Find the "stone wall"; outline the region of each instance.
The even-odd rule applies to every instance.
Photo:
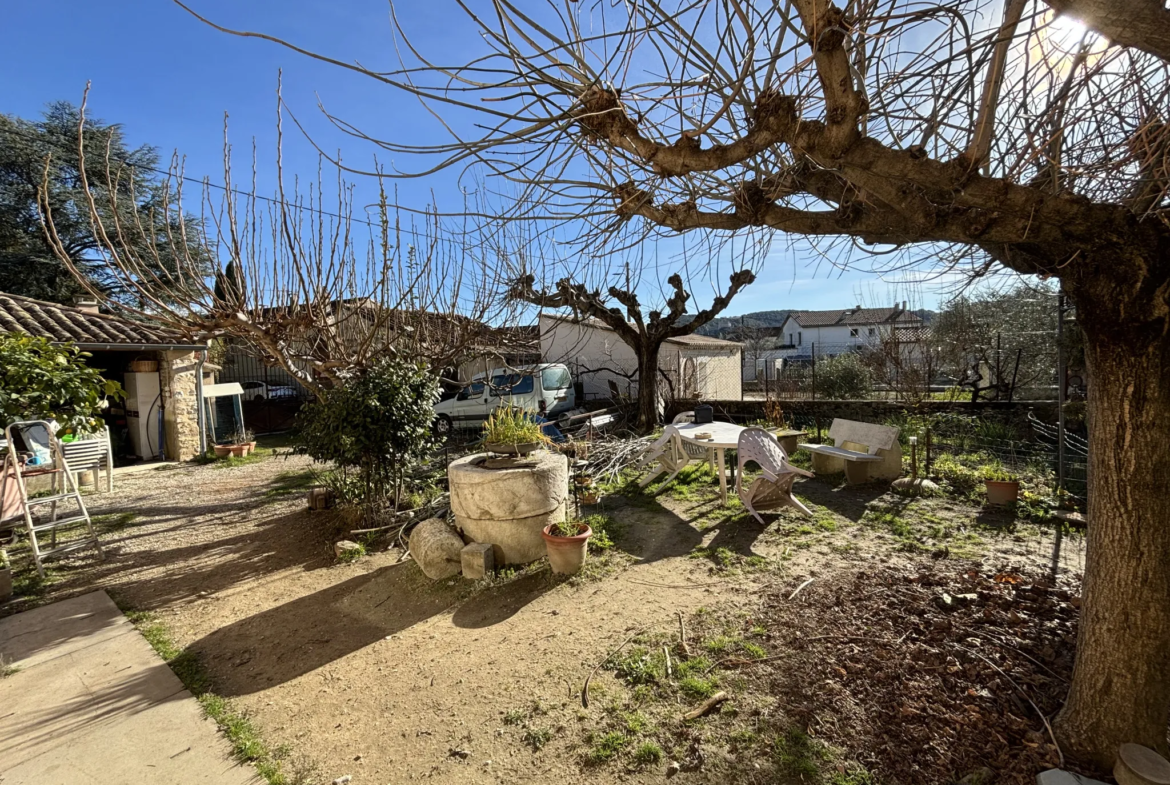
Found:
[[[165,451],[167,460],[188,460],[199,454],[199,431],[197,389],[196,385],[199,354],[194,352],[170,351],[160,353],[159,373],[161,390],[164,404]]]

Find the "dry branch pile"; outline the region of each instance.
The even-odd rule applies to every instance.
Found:
[[[791,603],[787,591],[779,590],[766,603],[765,620],[775,648],[792,654],[755,672],[794,721],[864,765],[880,782],[937,784],[952,782],[985,766],[994,771],[997,785],[1032,783],[1038,771],[1059,765],[1060,755],[1038,710],[1050,717],[1060,708],[1071,676],[1079,601],[1070,585],[1056,586],[1013,573],[985,574],[975,568],[956,573],[948,563],[946,573],[926,567],[910,572],[859,573],[826,583],[816,582]]]

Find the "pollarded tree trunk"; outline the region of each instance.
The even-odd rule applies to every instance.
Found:
[[[1140,287],[1153,296],[1118,307],[1122,281],[1114,280],[1108,290],[1077,293],[1078,318],[1084,331],[1090,385],[1087,409],[1090,441],[1087,557],[1076,663],[1069,696],[1056,724],[1064,752],[1111,769],[1121,743],[1134,742],[1168,753],[1167,732],[1170,721],[1170,315],[1167,311],[1164,285]],[[1117,324],[1123,319],[1136,326],[1126,328]]]
[[[658,359],[660,344],[647,341],[647,345],[638,348],[638,411],[637,430],[641,433],[648,433],[654,429],[658,423]]]

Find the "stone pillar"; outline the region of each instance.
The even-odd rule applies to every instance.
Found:
[[[199,356],[197,352],[168,351],[160,352],[159,375],[164,407],[165,456],[170,460],[187,460],[197,456],[199,449],[198,401],[196,395],[196,374]]]

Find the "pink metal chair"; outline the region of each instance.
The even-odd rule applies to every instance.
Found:
[[[792,495],[792,485],[797,476],[814,477],[812,473],[789,464],[786,454],[775,436],[762,428],[752,427],[744,430],[739,434],[737,454],[736,492],[746,508],[760,523],[766,525],[758,510],[772,510],[790,506],[812,518],[812,512]],[[744,468],[749,461],[758,464],[762,473],[747,488],[743,487]]]

